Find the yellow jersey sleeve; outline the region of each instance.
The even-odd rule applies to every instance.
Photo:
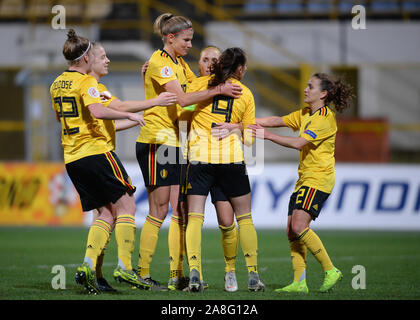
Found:
[[[80,86],[80,95],[84,106],[86,107],[92,104],[99,103],[101,103],[100,96],[100,92],[98,88],[98,84],[95,78],[88,76],[83,81]]]
[[[255,105],[254,98],[250,90],[246,88],[247,90],[244,89],[244,93],[246,96],[245,106],[245,110],[243,115],[242,122],[245,128],[249,125],[254,124],[256,123],[255,118]]]
[[[245,87],[243,95],[244,93],[246,96],[245,109],[242,120],[243,128],[244,128],[243,135],[243,141],[246,146],[251,146],[254,142],[254,140],[252,136],[251,130],[247,129],[249,125],[255,124],[256,123],[255,118],[255,105],[254,98],[250,90],[246,88]]]
[[[335,134],[337,130],[335,123],[331,122],[330,119],[324,116],[314,116],[301,133],[301,137],[305,138],[307,140],[317,146],[324,140],[329,137]]]
[[[174,71],[172,66],[168,63],[167,64],[168,59],[164,60],[165,59],[155,59],[154,63],[149,64],[149,67],[147,71],[149,74],[149,76],[161,86],[173,80],[178,80],[175,71]]]
[[[115,121],[113,120],[102,120],[103,122],[103,129],[104,127],[103,133],[104,135],[107,139],[107,144],[111,150],[115,150],[116,146],[116,132]],[[101,98],[101,102],[104,107],[109,107],[110,103],[117,98],[110,93],[107,88],[103,83],[98,83],[98,88],[100,91],[100,93],[107,91],[111,94],[111,97],[108,99]]]
[[[301,110],[299,110],[282,117],[282,119],[286,126],[290,128],[294,131],[296,131],[300,129],[301,123]]]
[[[106,107],[108,107],[110,103],[118,98],[111,93],[103,83],[98,83],[98,89],[100,93],[100,95],[105,91],[106,91],[111,94],[111,96],[110,98],[106,98],[102,96],[101,99],[101,103]]]

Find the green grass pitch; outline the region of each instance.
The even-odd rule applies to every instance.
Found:
[[[112,272],[116,264],[117,251],[114,235],[108,247],[103,268],[105,276],[108,280],[119,292],[118,294],[104,294],[97,296],[88,296],[74,281],[75,268],[83,261],[85,243],[88,232],[88,228],[35,228],[1,227],[0,232],[0,300],[204,300],[393,300],[420,300],[420,232],[350,231],[331,231],[314,229],[322,240],[334,263],[343,273],[343,279],[332,292],[323,295],[317,291],[323,280],[323,273],[319,264],[308,251],[307,282],[310,291],[308,295],[290,294],[277,294],[273,290],[292,282],[292,271],[288,243],[284,230],[275,230],[257,229],[259,245],[259,272],[266,285],[266,292],[251,293],[247,291],[247,274],[243,256],[240,247],[236,266],[239,288],[238,292],[228,293],[224,291],[224,266],[219,229],[203,229],[202,249],[204,278],[211,286],[203,293],[169,292],[154,292],[132,289],[125,284],[114,283]],[[167,238],[168,234],[167,230],[162,228],[152,266],[152,277],[167,284],[169,273]],[[65,289],[52,289],[52,278],[57,275],[51,272],[54,265],[63,265],[66,272]],[[355,266],[363,266],[365,273],[365,289],[354,289],[352,284],[362,284],[360,269],[355,273],[351,272]],[[136,247],[133,253],[133,266],[137,265],[139,230],[137,230]]]

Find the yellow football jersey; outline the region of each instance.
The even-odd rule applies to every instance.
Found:
[[[104,134],[103,121],[95,118],[91,115],[87,106],[97,103],[101,103],[98,86],[96,79],[89,75],[67,70],[55,79],[50,88],[50,92],[52,100],[52,107],[59,115],[62,127],[62,143],[64,151],[64,162],[68,163],[88,156],[107,152],[111,150],[107,143],[107,139]]]
[[[199,161],[207,163],[229,163],[240,162],[244,160],[242,145],[242,137],[236,134],[232,134],[223,139],[219,139],[211,135],[211,130],[214,124],[223,122],[236,123],[243,123],[244,128],[251,124],[255,124],[255,106],[253,94],[248,88],[239,81],[235,79],[230,79],[233,83],[238,84],[242,87],[242,94],[240,98],[236,99],[225,96],[218,95],[211,99],[197,104],[194,112],[192,116],[191,127],[191,131],[189,135],[189,161]],[[198,91],[207,89],[209,80],[213,76],[205,76],[197,79],[191,86]],[[245,136],[247,142],[252,143],[252,138],[246,133]]]
[[[182,58],[178,57],[174,60],[166,51],[159,49],[153,53],[149,61],[149,66],[145,75],[145,99],[155,98],[161,93],[165,91],[163,85],[173,80],[178,80],[185,93],[188,85],[196,76]],[[142,127],[139,135],[137,141],[143,143],[163,144],[171,146],[179,146],[179,140],[178,119],[183,115],[183,110],[179,105],[164,107],[158,106],[145,110],[144,114],[144,118],[146,122],[146,126]]]
[[[104,126],[104,132],[103,132],[107,139],[107,143],[111,150],[115,151],[116,143],[116,132],[115,121],[113,120],[100,120],[103,122]],[[111,102],[118,98],[112,95],[109,99],[101,99],[101,102],[104,107],[108,107]],[[108,91],[109,92],[106,86],[102,83],[98,83],[98,88],[100,92]]]
[[[298,170],[299,178],[295,187],[295,192],[302,186],[308,186],[317,189],[326,193],[331,193],[335,183],[335,160],[334,156],[335,146],[335,139],[337,130],[336,117],[334,112],[328,107],[324,106],[312,114],[310,108],[306,107],[292,113],[282,118],[286,125],[295,131],[299,130],[299,137],[303,137],[311,143],[304,146],[300,153],[300,160]]]

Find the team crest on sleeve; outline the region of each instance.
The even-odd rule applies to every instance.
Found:
[[[93,87],[90,87],[88,90],[89,95],[94,98],[98,98],[100,95],[99,90],[98,92],[97,88]]]
[[[173,73],[172,69],[168,66],[164,66],[161,70],[161,76],[167,78],[171,77],[173,74]]]

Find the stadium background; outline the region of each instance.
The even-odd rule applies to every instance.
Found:
[[[317,229],[364,231],[379,230],[412,232],[417,237],[420,230],[420,44],[420,0],[192,0],[98,0],[94,1],[74,0],[51,1],[47,0],[0,0],[0,98],[0,227],[0,233],[16,227],[41,226],[45,227],[86,226],[90,225],[90,215],[82,213],[77,195],[65,172],[60,137],[60,128],[51,109],[49,86],[53,79],[67,67],[61,52],[67,30],[54,29],[52,7],[57,4],[65,7],[65,29],[72,27],[80,34],[103,44],[111,61],[109,74],[103,80],[113,94],[122,99],[144,99],[144,94],[140,72],[141,66],[162,42],[151,32],[154,19],[164,11],[191,17],[194,27],[193,47],[186,59],[196,73],[200,47],[211,44],[223,49],[237,45],[246,50],[249,58],[248,69],[244,82],[253,91],[256,104],[256,116],[281,115],[294,111],[302,105],[304,88],[309,77],[315,70],[341,75],[354,86],[356,97],[350,109],[338,117],[339,130],[336,151],[337,183],[320,219],[312,226]],[[253,189],[253,217],[258,232],[263,233],[266,228],[285,229],[287,203],[296,177],[298,152],[264,142],[264,162],[250,176]],[[117,134],[117,151],[138,189],[136,193],[137,213],[136,218],[139,228],[147,213],[147,198],[134,153],[138,127]],[[366,29],[352,28],[353,5],[362,5],[366,11]],[[211,204],[207,206],[205,228],[218,227]],[[290,135],[290,131],[279,129],[279,133]]]

